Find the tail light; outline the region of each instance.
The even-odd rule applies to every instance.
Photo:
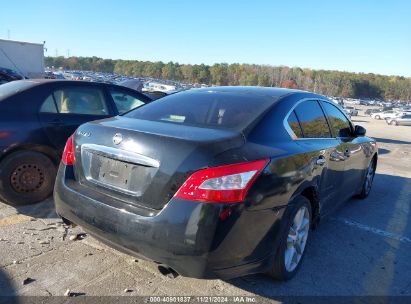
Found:
[[[70,166],[75,164],[74,146],[73,143],[73,135],[71,135],[68,139],[65,146],[62,157],[62,162],[66,165],[70,165]]]
[[[255,180],[268,163],[269,159],[235,164],[209,168],[200,170],[193,173],[180,188],[175,195],[176,198],[199,201],[209,203],[223,203],[240,202],[244,200],[249,189]]]

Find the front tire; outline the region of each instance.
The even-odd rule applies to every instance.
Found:
[[[311,206],[309,200],[303,196],[299,196],[294,200],[292,205],[289,204],[290,212],[286,212],[286,228],[281,238],[280,244],[275,255],[273,266],[268,274],[276,280],[285,281],[291,279],[298,271],[302,262],[305,252],[306,245],[308,242],[311,223]]]
[[[380,120],[382,118],[378,115],[376,115],[375,118],[376,119]]]
[[[6,157],[0,164],[0,198],[11,205],[15,206],[35,203],[43,200],[50,196],[53,190],[56,173],[56,166],[48,157],[41,153],[32,151],[18,151]]]

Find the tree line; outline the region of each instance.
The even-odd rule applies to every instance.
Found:
[[[67,58],[61,57],[45,57],[45,66],[63,67],[63,69],[82,70],[89,70],[99,72],[115,73],[135,77],[148,77],[171,80],[194,84],[221,85],[235,85],[281,87],[300,89],[311,91],[330,96],[336,96],[356,98],[369,98],[391,100],[404,100],[411,101],[411,78],[399,76],[390,76],[368,73],[356,73],[327,70],[317,70],[295,67],[248,64],[235,64],[217,63],[213,65],[197,64],[182,64],[171,62],[166,63],[134,60],[120,60],[104,59],[96,57],[71,57]]]

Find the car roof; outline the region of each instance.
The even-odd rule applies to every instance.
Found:
[[[188,90],[194,92],[204,92],[225,93],[242,94],[259,95],[269,97],[273,97],[278,98],[295,93],[309,93],[301,90],[282,88],[267,87],[249,86],[222,86],[220,87],[213,87],[194,89]]]
[[[82,86],[92,85],[95,86],[108,86],[115,87],[121,89],[135,91],[137,90],[111,83],[99,82],[93,82],[78,80],[55,79],[26,79],[24,80],[18,80],[13,82],[18,82],[22,84],[22,88],[23,86],[25,88],[20,91],[24,91],[32,88],[50,84],[62,84],[62,83],[71,85]]]
[[[54,83],[63,83],[82,84],[86,83],[91,84],[96,84],[94,83],[101,84],[98,82],[92,82],[77,80],[56,79],[55,79],[28,79],[24,80],[19,80],[22,82],[26,82],[32,84],[32,86],[36,86],[45,84]]]

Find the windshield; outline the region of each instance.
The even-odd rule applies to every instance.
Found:
[[[162,98],[142,107],[125,114],[126,117],[141,119],[145,120],[160,121],[184,125],[188,125],[202,127],[243,130],[270,106],[274,101],[274,97],[262,96],[255,96],[243,94],[218,93],[209,91],[195,92],[189,91],[172,95]]]
[[[34,85],[32,84],[34,83],[27,81],[13,81],[0,85],[0,101],[11,95],[27,89]]]

